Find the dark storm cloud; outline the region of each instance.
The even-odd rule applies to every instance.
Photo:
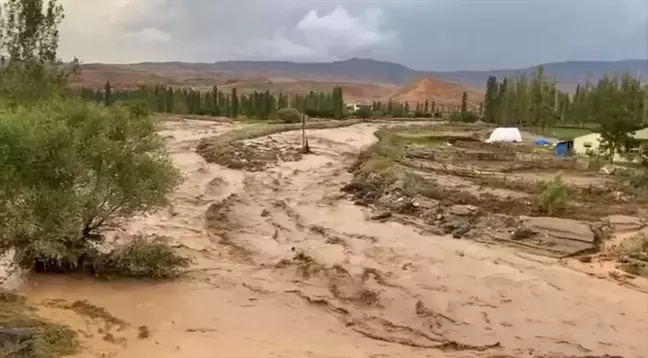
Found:
[[[481,1],[441,0],[419,1],[371,1],[226,0],[124,0],[113,2],[101,0],[67,0],[68,17],[62,31],[62,55],[79,55],[92,61],[113,61],[175,60],[208,62],[238,59],[332,60],[353,57],[370,57],[398,62],[415,68],[440,70],[505,68],[527,66],[543,62],[570,60],[608,60],[648,57],[648,0],[519,0]],[[97,42],[100,38],[104,46],[87,46]]]

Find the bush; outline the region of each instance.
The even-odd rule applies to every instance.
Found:
[[[538,200],[541,208],[550,216],[564,209],[572,195],[572,191],[562,179],[562,176],[559,172],[550,182],[543,182],[539,184],[541,191],[539,195]]]
[[[120,100],[115,103],[116,106],[120,106],[125,108],[134,118],[139,118],[144,117],[149,115],[151,111],[150,108],[149,103],[143,100]]]
[[[302,114],[297,109],[293,108],[283,108],[281,109],[280,109],[276,112],[277,118],[281,121],[285,123],[297,123],[302,121]]]
[[[135,119],[124,106],[106,107],[75,101],[58,100],[27,107],[18,107],[15,112],[0,114],[0,190],[0,231],[2,235],[0,254],[14,250],[16,263],[23,268],[63,272],[77,270],[85,266],[88,260],[97,257],[96,248],[104,242],[102,231],[115,225],[117,220],[151,211],[167,204],[167,197],[179,182],[180,176],[165,153],[162,138],[157,134],[155,123],[148,115]]]
[[[155,236],[148,238],[141,236],[136,236],[128,243],[122,246],[118,247],[108,254],[102,254],[97,256],[97,260],[94,260],[92,270],[96,275],[112,275],[130,277],[162,279],[177,277],[179,270],[189,267],[192,261],[190,258],[178,255],[170,245],[168,238],[164,237]]]

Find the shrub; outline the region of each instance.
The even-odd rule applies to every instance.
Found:
[[[142,236],[136,236],[129,243],[118,247],[108,254],[104,254],[98,255],[98,259],[94,260],[92,269],[95,274],[102,275],[114,275],[118,276],[163,279],[176,277],[181,269],[187,268],[193,262],[190,258],[182,256],[176,253],[169,243],[169,239],[165,237],[155,236],[149,238]]]
[[[566,207],[569,200],[572,195],[572,191],[562,179],[562,175],[559,173],[550,181],[546,182],[542,182],[539,184],[541,191],[539,195],[538,200],[541,208],[550,216],[562,210]]]
[[[144,117],[149,115],[151,111],[150,108],[149,103],[143,100],[120,100],[115,103],[116,106],[120,106],[125,108],[134,118],[139,118]]]
[[[276,115],[279,120],[285,123],[297,123],[302,121],[302,114],[297,109],[293,108],[282,108],[276,112]]]
[[[0,254],[14,250],[16,263],[23,268],[63,272],[81,269],[88,259],[97,257],[96,248],[105,241],[101,231],[115,225],[117,220],[148,212],[167,204],[167,196],[179,182],[180,176],[165,153],[162,138],[157,134],[155,122],[147,115],[136,119],[123,106],[107,107],[76,101],[56,100],[27,107],[19,107],[15,112],[0,115],[0,203],[0,231],[2,235]]]

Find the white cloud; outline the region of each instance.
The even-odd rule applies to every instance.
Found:
[[[381,9],[369,9],[357,17],[352,16],[344,8],[337,8],[327,15],[319,16],[316,10],[311,11],[296,25],[296,31],[307,39],[309,45],[321,52],[336,49],[343,51],[353,51],[388,44],[396,34],[382,29],[384,22],[384,17]]]
[[[156,9],[160,2],[147,0],[121,0],[117,1],[97,0],[64,0],[60,2],[64,6],[65,17],[60,27],[60,37],[59,56],[67,61],[76,55],[82,62],[136,62],[150,60],[161,60],[172,54],[173,48],[167,46],[173,42],[172,35],[154,27],[140,27],[148,21],[164,14]]]
[[[170,35],[159,30],[155,28],[146,28],[136,32],[132,34],[132,38],[138,41],[141,41],[147,43],[154,43],[165,44],[170,43],[171,39]]]
[[[238,7],[234,1],[210,2],[197,1],[171,2],[160,0],[62,0],[67,15],[61,27],[60,56],[66,59],[76,56],[85,62],[117,62],[177,60],[212,61],[242,58],[305,60],[328,60],[351,57],[357,52],[386,44],[394,38],[395,34],[384,29],[386,20],[381,9],[366,9],[353,16],[345,8],[337,7],[325,14],[315,10],[306,11],[301,19],[292,18],[281,11],[284,4],[270,0],[261,2],[250,0]],[[278,14],[271,13],[273,3]]]
[[[306,45],[296,43],[290,40],[279,30],[272,39],[264,39],[252,41],[248,44],[244,51],[243,56],[255,57],[259,58],[270,59],[283,60],[287,59],[299,61],[322,60],[322,55],[312,48]],[[333,59],[333,57],[325,59]]]
[[[60,55],[64,60],[77,56],[84,62],[188,61],[204,62],[243,59],[325,60],[364,57],[394,61],[420,69],[475,69],[521,67],[549,61],[574,60],[605,60],[646,57],[648,49],[648,2],[644,0],[541,0],[484,2],[468,1],[298,0],[60,0],[67,15],[61,27]],[[520,45],[533,42],[533,46],[521,52]]]
[[[337,7],[329,13],[320,16],[317,10],[311,10],[302,18],[292,30],[288,32],[284,29],[276,33],[272,39],[266,39],[256,42],[255,45],[260,44],[264,47],[273,49],[274,57],[297,58],[301,59],[306,58],[313,60],[327,60],[344,58],[352,56],[356,52],[388,44],[396,37],[394,32],[383,29],[385,22],[383,12],[379,9],[369,9],[357,16],[353,16],[343,8]]]

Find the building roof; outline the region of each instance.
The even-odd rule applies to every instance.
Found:
[[[579,136],[574,138],[573,140],[579,140],[594,139],[600,137],[600,133],[596,132],[592,132],[594,133],[591,133]]]
[[[648,128],[645,128],[638,130],[633,133],[634,134],[634,138],[640,140],[648,140]]]
[[[648,140],[648,127],[636,131],[632,133],[635,139],[642,140]],[[578,140],[587,139],[593,139],[597,137],[600,137],[600,133],[596,132],[595,132],[583,135],[573,138],[576,139],[580,139]]]

